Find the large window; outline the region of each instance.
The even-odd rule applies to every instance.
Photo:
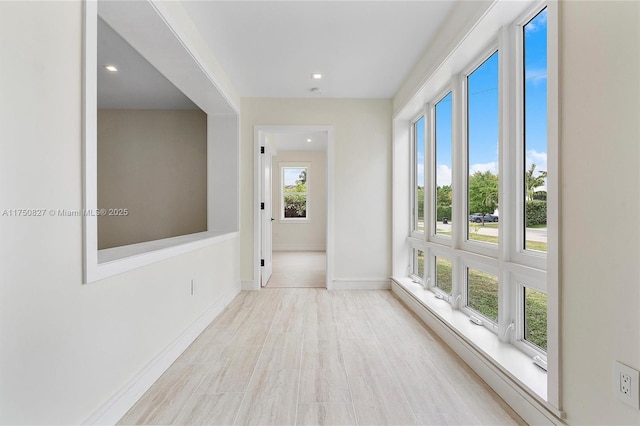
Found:
[[[538,14],[523,27],[524,117],[524,210],[524,219],[525,249],[547,252],[547,190],[546,186],[547,168],[547,13],[546,9]]]
[[[499,228],[497,223],[499,219],[499,141],[498,133],[499,129],[498,98],[499,93],[498,66],[499,56],[497,51],[467,76],[467,135],[468,169],[468,206],[467,239],[497,244],[499,240]]]
[[[308,175],[309,167],[305,166],[283,166],[281,169],[281,220],[288,221],[300,221],[308,220],[309,216],[308,201]]]
[[[400,200],[407,199],[406,205],[393,208],[402,225],[394,227],[394,273],[394,280],[452,330],[481,351],[540,397],[556,404],[559,384],[557,249],[557,116],[557,75],[556,48],[557,26],[556,5],[550,6],[548,31],[546,4],[531,3],[502,21],[512,23],[501,28],[477,30],[487,42],[480,48],[472,43],[455,49],[444,63],[427,78],[425,84],[394,120],[394,192]],[[398,234],[398,230],[404,229],[410,215],[412,222],[408,233]],[[535,365],[550,369],[547,375]],[[547,223],[552,237],[547,240]],[[417,277],[424,278],[416,287]],[[547,70],[551,80],[547,86]]]
[[[529,355],[545,355],[547,348],[546,241],[547,117],[546,71],[547,67],[546,9],[531,12],[509,31],[501,31],[490,45],[426,102],[427,115],[412,121],[414,231],[424,229],[424,223],[430,224],[432,232],[410,234],[410,244],[413,251],[414,276],[425,277],[425,288],[469,316],[477,325],[483,325],[501,340],[512,343]],[[424,175],[424,164],[432,169]],[[510,54],[501,54],[505,45]],[[456,218],[455,211],[466,213]]]
[[[436,103],[434,110],[434,116],[435,174],[434,178],[435,194],[435,214],[432,216],[435,222],[434,233],[449,237],[451,234],[452,204],[451,170],[452,162],[452,93],[448,92],[441,100]]]
[[[424,232],[424,213],[425,197],[424,184],[425,180],[424,175],[425,147],[425,118],[422,116],[414,122],[412,134],[413,154],[414,161],[413,168],[413,230],[419,232]]]

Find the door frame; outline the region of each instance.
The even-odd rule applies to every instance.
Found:
[[[253,282],[253,290],[259,290],[261,286],[261,268],[260,264],[262,241],[262,228],[260,204],[263,178],[261,169],[260,147],[265,145],[266,133],[300,133],[327,132],[327,165],[327,186],[326,245],[326,286],[328,290],[332,289],[333,279],[333,196],[333,126],[319,126],[311,125],[307,126],[289,125],[254,125],[254,207],[253,211],[254,227],[254,244],[253,263],[254,267]]]
[[[261,143],[261,147],[264,147],[264,155],[261,148],[259,163],[261,179],[260,188],[260,224],[261,228],[260,233],[261,240],[260,247],[262,254],[260,258],[266,260],[263,268],[261,263],[260,288],[265,287],[270,279],[272,271],[272,258],[273,246],[272,242],[273,234],[272,228],[274,200],[272,196],[273,174],[273,167],[272,160],[274,155],[277,156],[277,152],[274,147],[267,143]],[[265,256],[265,247],[271,252]],[[268,168],[269,180],[266,179],[266,172]],[[261,207],[264,201],[264,209]]]

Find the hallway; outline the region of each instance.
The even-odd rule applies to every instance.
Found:
[[[412,424],[435,425],[477,424],[498,425],[526,424],[493,391],[388,291],[327,291],[323,289],[268,289],[241,293],[202,334],[121,420],[120,424],[190,424],[229,425],[234,424],[311,425],[320,424],[397,425]]]
[[[322,251],[273,251],[272,257],[273,267],[273,272],[266,286],[272,288],[278,287],[285,288],[326,288],[326,252]]]

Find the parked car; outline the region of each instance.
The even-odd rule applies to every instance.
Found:
[[[482,223],[483,221],[483,214],[481,213],[474,213],[469,216],[469,221],[476,223]],[[497,215],[487,214],[485,215],[484,216],[484,222],[497,222],[499,221],[499,217]]]

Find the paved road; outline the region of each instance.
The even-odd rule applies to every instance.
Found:
[[[528,241],[547,242],[547,228],[526,228],[526,236]],[[488,227],[484,227],[481,225],[479,225],[478,230],[478,234],[483,235],[498,236],[498,228]],[[447,224],[442,224],[442,222],[437,222],[437,229],[443,232],[451,232],[452,227],[451,223]]]

